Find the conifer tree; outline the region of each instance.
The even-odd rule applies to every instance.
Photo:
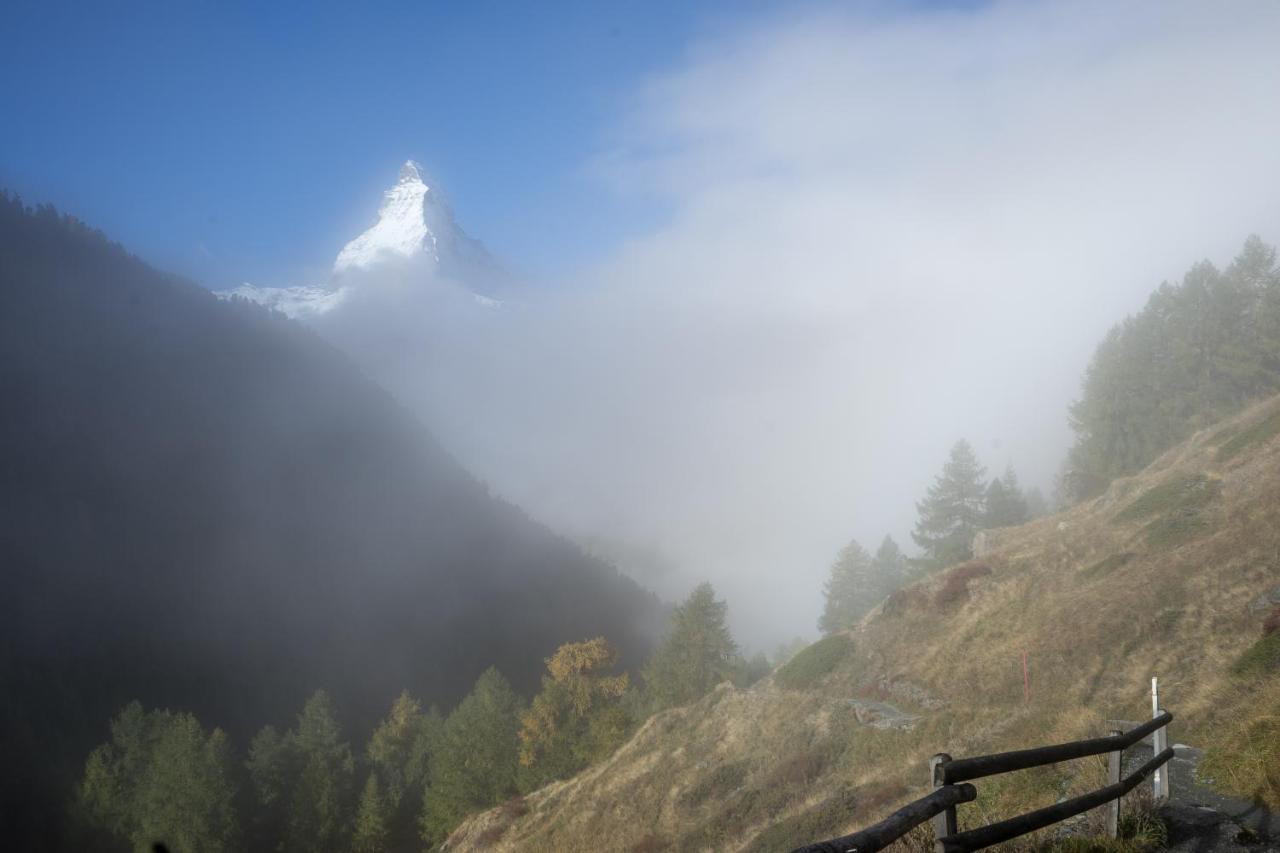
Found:
[[[1013,467],[1009,465],[1001,479],[993,479],[988,486],[984,500],[983,529],[994,529],[1022,524],[1028,520],[1027,501],[1023,494]]]
[[[388,805],[380,791],[377,771],[370,771],[359,801],[352,841],[352,853],[384,853],[388,849],[390,837],[388,822]]]
[[[426,792],[421,826],[423,839],[429,844],[439,843],[468,814],[497,804],[517,793],[518,733],[522,703],[505,678],[493,667],[481,674],[471,692],[446,719],[438,753],[430,763],[430,782]]]
[[[825,634],[840,630],[855,624],[870,607],[869,601],[874,598],[876,582],[873,573],[871,558],[856,541],[852,541],[840,551],[831,567],[829,576],[824,585],[825,605],[818,622],[819,629]]]
[[[872,572],[880,587],[878,598],[882,598],[900,587],[908,580],[911,568],[910,562],[891,535],[886,534],[872,560]]]
[[[737,648],[727,626],[727,602],[716,600],[713,586],[704,582],[697,587],[684,602],[675,608],[669,620],[668,631],[641,673],[656,706],[662,708],[688,703],[704,695],[721,682],[732,679]]]
[[[308,699],[299,715],[297,726],[289,735],[289,746],[296,768],[289,797],[290,802],[285,832],[285,849],[291,853],[338,851],[346,844],[352,811],[352,784],[354,761],[348,744],[342,740],[334,705],[327,693],[320,690]]]
[[[968,442],[962,439],[953,446],[941,473],[929,489],[924,499],[917,503],[918,519],[912,538],[925,553],[921,563],[930,568],[944,567],[967,559],[972,555],[972,543],[975,535],[982,526],[985,492],[982,482],[985,473]]]
[[[1069,422],[1076,435],[1062,482],[1067,500],[1078,500],[1099,493],[1113,478],[1139,470],[1172,444],[1257,397],[1280,391],[1280,279],[1274,250],[1256,237],[1250,237],[1235,260],[1222,272],[1206,261],[1194,265],[1179,284],[1164,283],[1153,292],[1143,310],[1111,329],[1098,346],[1086,372],[1080,398],[1069,408]]]
[[[134,849],[149,850],[155,842],[164,842],[170,849],[206,853],[222,853],[238,849],[240,836],[235,804],[236,792],[230,748],[225,734],[216,728],[207,735],[193,715],[163,711],[144,712],[136,701],[123,709],[111,724],[112,739],[91,753],[77,794],[82,812],[96,828],[128,842]]]

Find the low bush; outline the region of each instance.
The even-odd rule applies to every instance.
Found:
[[[775,675],[775,683],[786,689],[807,689],[834,670],[842,661],[851,656],[854,650],[854,642],[845,635],[837,634],[823,638],[800,651],[787,663],[778,669]]]
[[[918,586],[914,585],[894,590],[887,598],[882,612],[889,616],[900,616],[912,610],[923,609],[927,603],[928,598],[925,592]]]
[[[944,577],[942,584],[935,595],[935,605],[940,609],[945,608],[960,601],[967,600],[969,596],[969,582],[975,578],[992,575],[992,569],[984,563],[970,563],[960,564],[948,571]]]
[[[1280,605],[1277,605],[1264,620],[1262,627],[1262,632],[1264,637],[1275,633],[1280,632]]]

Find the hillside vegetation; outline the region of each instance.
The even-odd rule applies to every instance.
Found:
[[[1149,677],[1161,676],[1163,704],[1176,714],[1171,740],[1206,747],[1205,766],[1219,786],[1279,806],[1280,630],[1264,636],[1280,594],[1280,397],[1191,436],[1136,475],[1114,481],[1100,496],[1069,511],[987,535],[987,552],[896,592],[852,630],[825,639],[747,690],[723,684],[702,700],[655,715],[610,758],[569,779],[466,821],[444,847],[449,851],[706,850],[777,851],[855,829],[926,791],[928,757],[941,750],[959,756],[1099,735],[1116,719],[1139,719],[1149,714]],[[961,824],[975,824],[1098,786],[1105,768],[1098,760],[980,780],[978,802],[960,808]],[[1030,663],[1031,700],[1024,703],[1022,652]]]
[[[285,725],[317,687],[329,690],[352,730],[368,732],[401,689],[447,708],[458,701],[485,668],[497,665],[520,691],[537,689],[544,655],[566,641],[608,632],[626,663],[644,661],[663,616],[656,598],[497,498],[459,466],[392,398],[311,332],[257,306],[219,301],[205,289],[155,270],[74,220],[0,196],[0,543],[6,590],[0,597],[0,749],[6,768],[0,783],[0,833],[13,849],[104,849],[104,840],[70,838],[65,806],[88,753],[107,733],[106,721],[129,702],[193,714],[241,744],[263,723]]]

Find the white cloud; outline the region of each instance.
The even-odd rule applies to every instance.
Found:
[[[822,12],[761,22],[692,47],[686,62],[647,81],[593,168],[621,191],[658,194],[675,210],[663,228],[636,237],[597,269],[496,312],[397,308],[394,334],[378,321],[334,332],[357,348],[378,338],[377,370],[420,406],[464,461],[531,512],[571,531],[604,533],[655,544],[683,567],[670,595],[706,576],[728,595],[737,633],[762,644],[812,630],[827,564],[848,537],[872,548],[883,533],[908,530],[916,500],[956,438],[967,435],[991,468],[1014,462],[1025,480],[1046,485],[1068,441],[1064,412],[1097,338],[1158,283],[1205,255],[1224,262],[1250,231],[1280,241],[1280,51],[1280,4],[1007,4],[966,11],[895,13]]]

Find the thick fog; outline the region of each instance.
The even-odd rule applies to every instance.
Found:
[[[969,438],[992,475],[1014,464],[1024,484],[1046,491],[1070,440],[1065,414],[1098,338],[1158,286],[1204,256],[1224,265],[1249,233],[1280,240],[1280,4],[996,4],[979,10],[901,14],[884,10],[792,13],[709,33],[674,67],[660,70],[619,103],[599,155],[581,169],[621,193],[650,198],[671,212],[659,228],[635,235],[596,266],[560,280],[512,286],[500,308],[482,306],[448,283],[379,282],[316,323],[417,410],[458,457],[497,491],[554,527],[615,554],[640,581],[672,600],[707,578],[728,598],[735,634],[757,648],[815,631],[823,580],[836,551],[853,537],[870,549],[888,532],[909,550],[915,505],[958,437]]]

